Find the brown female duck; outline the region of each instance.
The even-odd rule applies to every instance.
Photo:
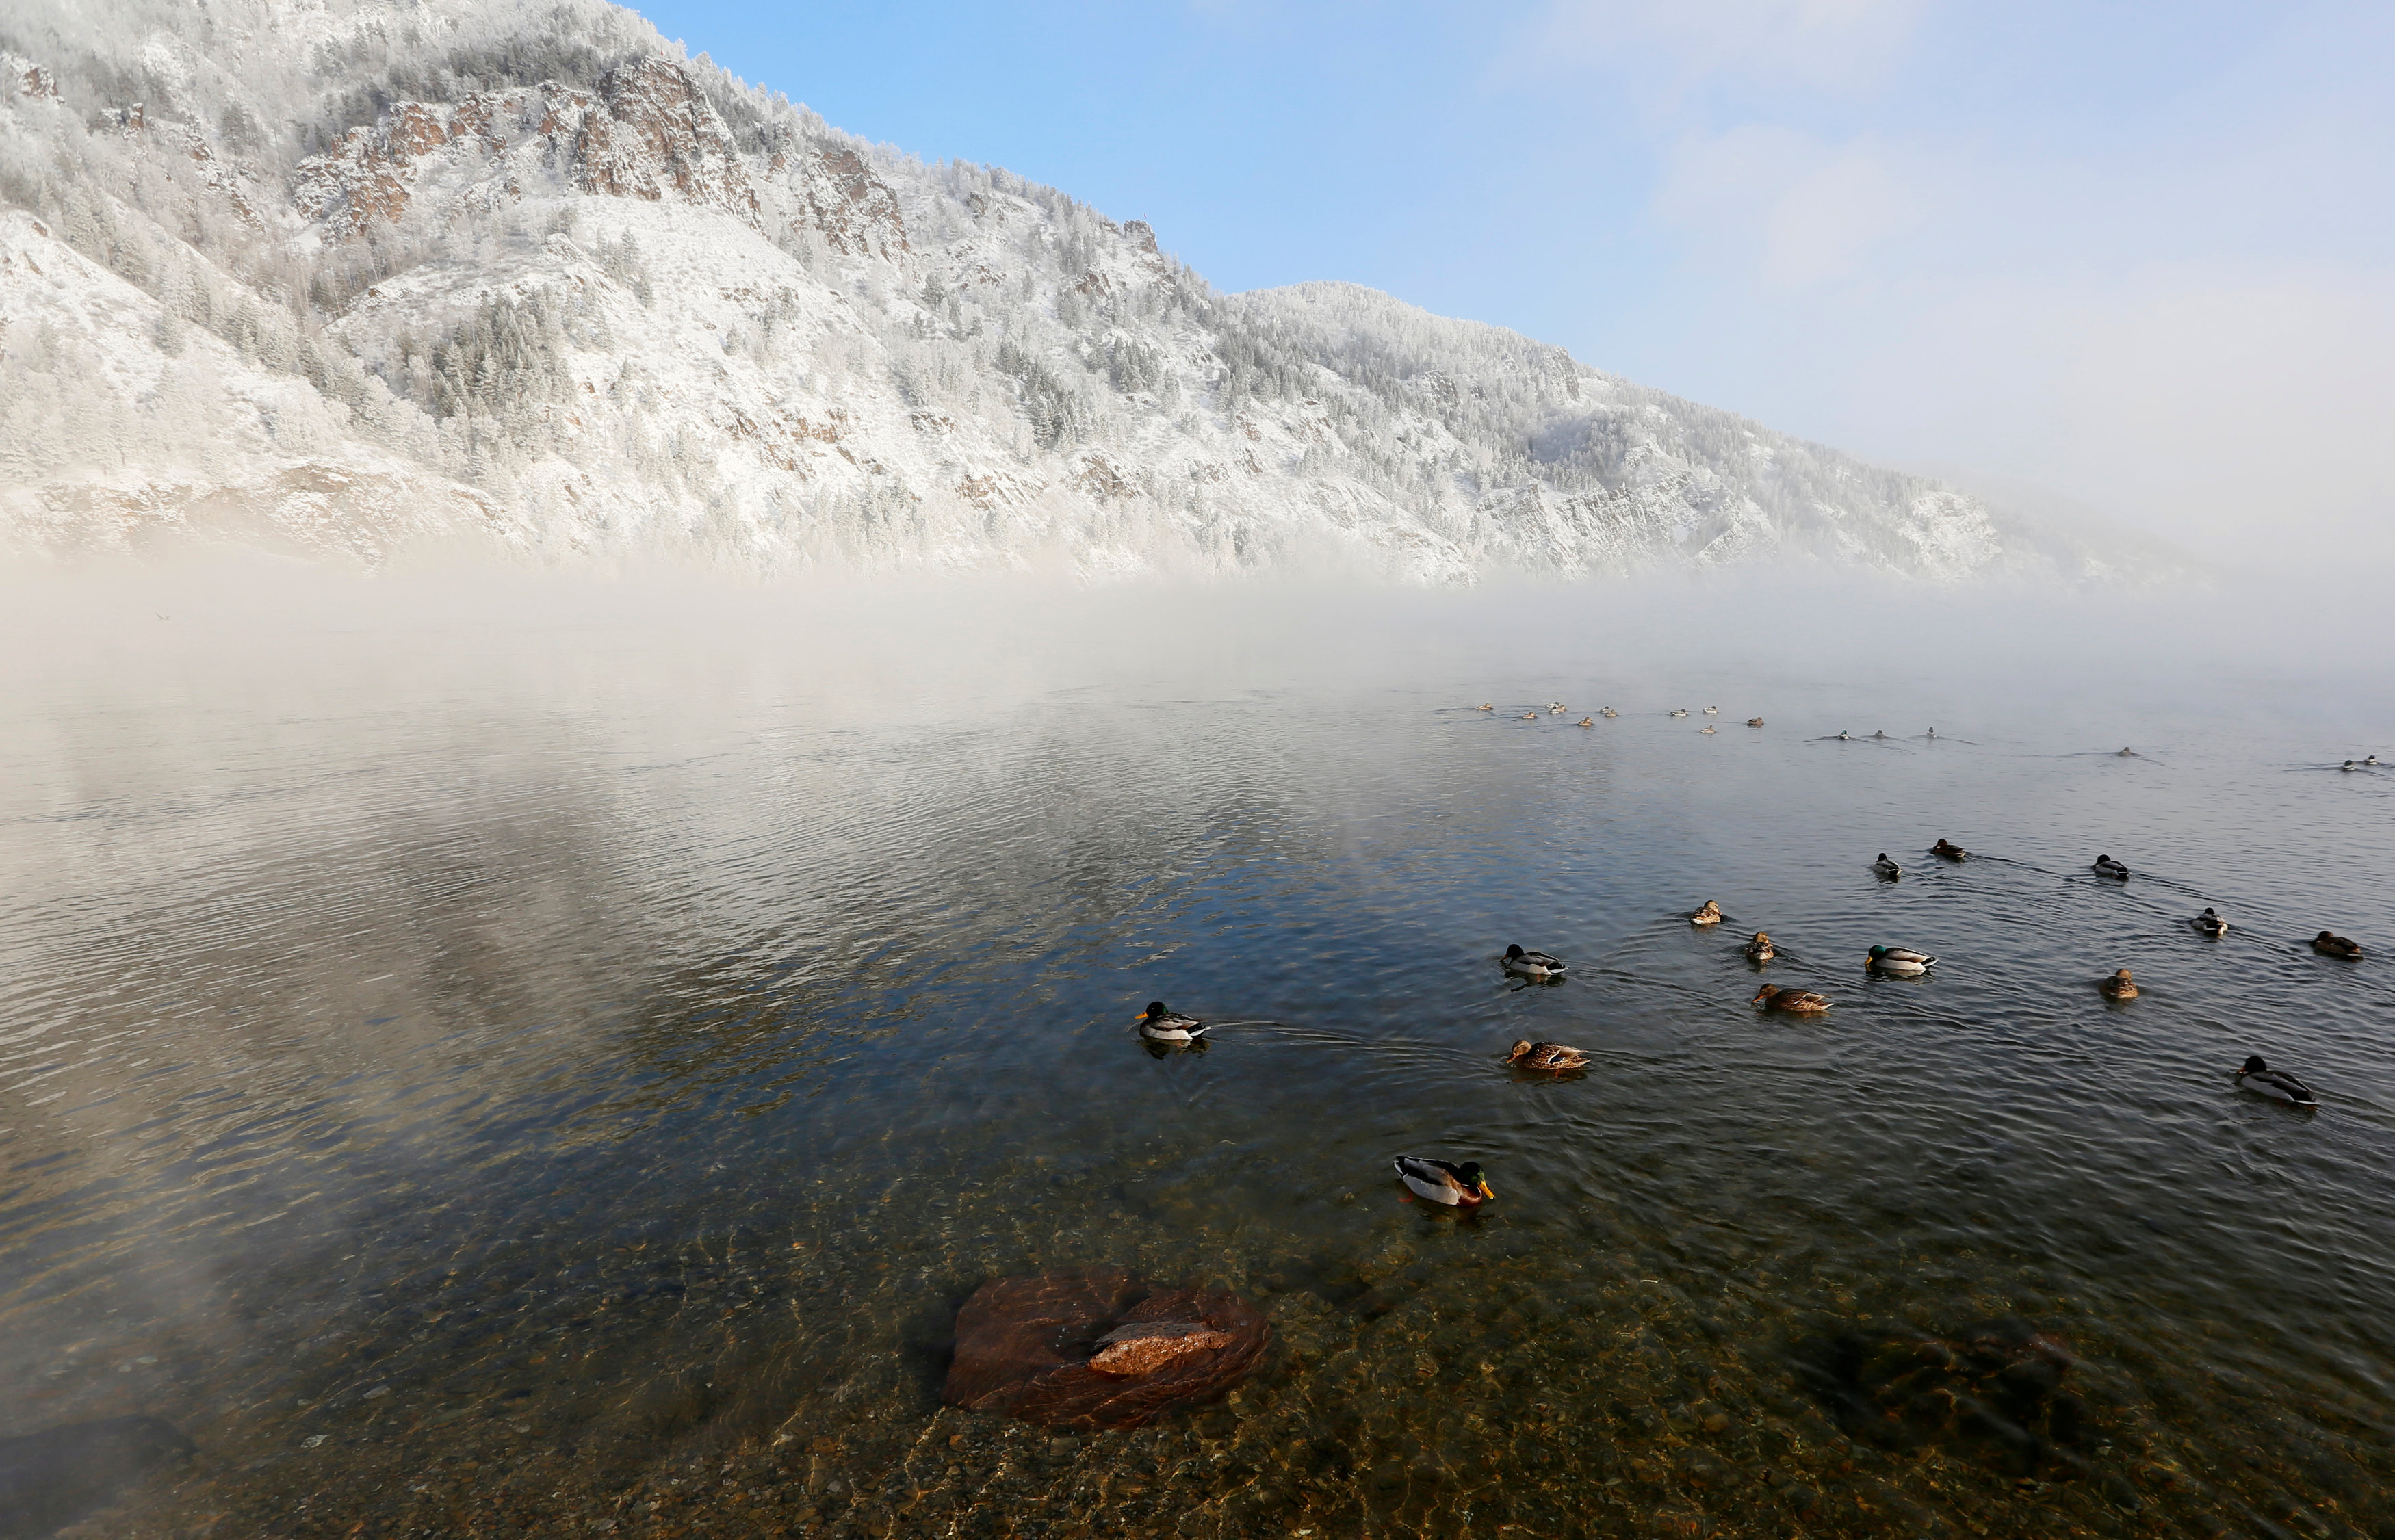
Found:
[[[1507,1056],[1507,1063],[1523,1070],[1559,1072],[1584,1068],[1591,1060],[1591,1055],[1582,1050],[1555,1043],[1517,1040]]]

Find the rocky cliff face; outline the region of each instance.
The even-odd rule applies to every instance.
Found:
[[[2008,562],[2005,532],[1973,500],[1615,378],[1508,332],[1439,319],[1348,284],[1222,296],[1160,250],[1154,232],[990,167],[920,162],[857,141],[668,47],[631,14],[597,3],[228,0],[205,17],[152,0],[104,0],[101,18],[40,0],[0,38],[0,541],[47,549],[201,533],[377,559],[413,541],[461,538],[533,555],[673,552],[739,563],[1064,567],[1086,575],[1319,565],[1436,582],[1516,569],[1570,573],[1797,556],[1946,579]]]

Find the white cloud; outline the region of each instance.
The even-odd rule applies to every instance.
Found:
[[[1510,41],[1511,90],[1557,92],[1558,119],[1612,138],[1604,158],[1647,171],[1643,229],[1605,230],[1604,256],[1658,270],[1640,304],[1622,306],[1618,283],[1590,291],[1598,362],[1793,430],[1894,461],[1944,461],[2044,483],[2110,513],[2236,562],[2395,561],[2395,472],[2381,442],[2395,416],[2395,114],[2383,84],[2395,51],[2395,12],[2342,0],[2200,18],[2161,41],[2137,14],[2050,4],[1984,11],[1916,0],[1730,0],[1693,7],[1646,0],[1555,0]]]
[[[2371,270],[2283,263],[2146,265],[2119,271],[1956,273],[1820,291],[1799,305],[1753,286],[1735,298],[1717,290],[1716,335],[1749,354],[1752,375],[1734,390],[1738,405],[1769,422],[1894,462],[1939,461],[2044,485],[2233,566],[2305,572],[2395,562],[2395,462],[2383,450],[2395,399],[2395,275]]]
[[[2385,446],[2395,409],[2395,284],[2385,275],[2296,270],[2240,273],[2190,268],[2140,271],[2119,296],[2055,310],[2056,473],[2150,524],[2185,526],[2218,547],[2250,559],[2332,564],[2395,554],[2389,536],[2395,485]]]
[[[1594,58],[1634,56],[1661,69],[1671,85],[1684,86],[1725,72],[1766,81],[1836,88],[1858,86],[1879,75],[1909,47],[1925,0],[1557,0],[1527,36],[1535,59],[1550,65],[1581,66]]]
[[[1920,201],[1886,148],[1870,140],[1833,145],[1781,126],[1750,125],[1718,135],[1685,137],[1669,155],[1651,209],[1657,217],[1706,244],[1699,257],[1746,263],[1766,289],[1784,292],[1856,277],[1878,249],[1909,232],[1920,219]]]

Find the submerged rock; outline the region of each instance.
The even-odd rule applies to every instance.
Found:
[[[958,1312],[955,1352],[943,1397],[949,1405],[1007,1415],[1041,1426],[1089,1428],[1132,1428],[1175,1409],[1213,1400],[1243,1379],[1270,1340],[1270,1328],[1262,1313],[1232,1295],[1149,1286],[1122,1270],[1091,1269],[992,1281],[981,1285]]]
[[[2069,1480],[2086,1468],[2072,1450],[2082,1441],[2084,1405],[2063,1382],[2076,1360],[2061,1338],[2015,1318],[1998,1318],[1941,1336],[1904,1329],[1839,1332],[1799,1342],[1791,1357],[1797,1377],[1836,1415],[1844,1432],[1889,1447],[1914,1448],[1935,1444],[1991,1461],[2016,1475]]]
[[[138,1415],[67,1425],[23,1436],[0,1439],[0,1540],[33,1540],[109,1504],[125,1487],[164,1463],[194,1454],[192,1442],[162,1418]]]
[[[1238,1339],[1234,1333],[1189,1322],[1158,1321],[1125,1324],[1105,1335],[1089,1362],[1091,1369],[1111,1376],[1130,1377],[1148,1375],[1195,1353],[1208,1352],[1234,1346]]]

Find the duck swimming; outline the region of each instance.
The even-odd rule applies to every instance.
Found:
[[[1188,1016],[1171,1011],[1159,1001],[1152,1001],[1137,1020],[1143,1037],[1154,1042],[1182,1044],[1195,1043],[1210,1030],[1210,1025]]]
[[[2132,748],[2125,746],[2118,751],[2116,757],[2138,757]]]
[[[1619,713],[1609,705],[1601,709],[1598,715],[1608,719],[1618,718]]]
[[[1959,862],[1966,859],[1968,852],[1942,837],[1932,848],[1932,853],[1949,861]]]
[[[1825,996],[1812,992],[1765,985],[1750,1003],[1770,1009],[1797,1014],[1819,1014],[1831,1008],[1833,1002]]]
[[[2092,870],[2100,876],[2121,880],[2127,880],[2131,873],[2124,863],[2115,861],[2107,854],[2100,854],[2092,864]]]
[[[2340,768],[2341,771],[2349,772],[2353,771],[2360,768],[2349,758],[2342,762]]]
[[[1534,712],[1526,712],[1523,716],[1522,719],[1528,720],[1536,720],[1538,713]]]
[[[1507,1061],[1516,1068],[1540,1071],[1565,1071],[1581,1068],[1591,1062],[1591,1056],[1582,1050],[1559,1044],[1517,1040],[1507,1056]]]
[[[1395,1168],[1411,1192],[1428,1202],[1466,1210],[1474,1209],[1495,1196],[1476,1162],[1453,1163],[1422,1157],[1400,1156],[1394,1163]]]
[[[1867,966],[1882,972],[1903,977],[1919,977],[1938,963],[1936,956],[1907,948],[1872,945],[1867,953]]]
[[[1517,944],[1509,944],[1502,961],[1506,971],[1533,979],[1560,978],[1565,972],[1568,965],[1558,958],[1540,951],[1527,950]]]
[[[1709,900],[1687,916],[1691,924],[1699,926],[1708,926],[1719,923],[1724,917],[1716,902]]]
[[[1564,704],[1560,702],[1553,702],[1548,708],[1551,714],[1562,714],[1566,709]]]
[[[1885,852],[1880,852],[1872,867],[1877,875],[1890,879],[1901,877],[1901,867]]]
[[[1672,718],[1684,718],[1690,715],[1689,711],[1686,708],[1674,708],[1668,714]]]
[[[1760,716],[1747,719],[1746,725],[1752,728],[1761,728],[1765,726],[1765,720]]]
[[[1714,735],[1716,731],[1715,728],[1709,724],[1698,730],[1700,735]]]
[[[2311,943],[2314,950],[2324,954],[2357,960],[2362,958],[2364,949],[2357,942],[2324,930],[2315,937]]]
[[[1776,955],[1776,949],[1767,934],[1758,930],[1743,949],[1744,955],[1751,961],[1760,964],[1771,961]]]
[[[1577,726],[1586,729],[1593,728],[1594,724],[1594,717],[1584,717]]]
[[[1719,709],[1717,706],[1710,705],[1703,709],[1703,714],[1709,716],[1717,715]]]
[[[2299,1107],[2310,1108],[2318,1106],[2313,1092],[2300,1078],[2288,1072],[2269,1069],[2261,1056],[2249,1056],[2235,1077],[2235,1084],[2241,1088],[2254,1091]]]
[[[1493,703],[1485,703],[1477,708],[1484,712],[1493,712],[1494,709]]]
[[[2124,967],[2098,981],[2097,987],[2106,997],[2118,1001],[2137,998],[2139,993],[2129,969]]]
[[[2217,915],[2213,907],[2206,907],[2191,923],[2197,931],[2208,939],[2218,940],[2227,934],[2230,928],[2228,922]]]

